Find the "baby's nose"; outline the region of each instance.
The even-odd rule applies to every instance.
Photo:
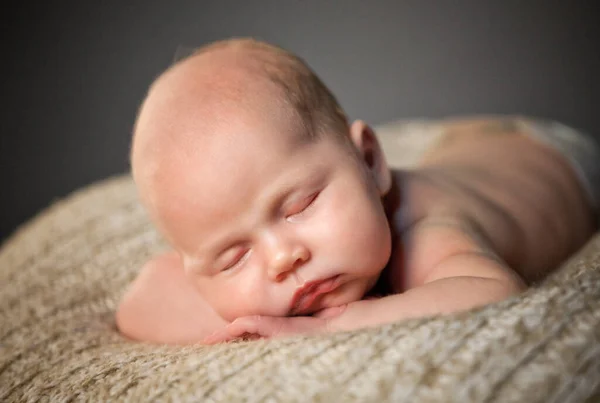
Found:
[[[269,275],[275,282],[283,281],[287,276],[289,274],[300,267],[304,263],[310,259],[310,254],[307,248],[298,244],[297,245],[279,248],[273,253],[268,270],[269,270]]]

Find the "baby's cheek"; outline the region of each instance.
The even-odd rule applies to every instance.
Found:
[[[325,234],[327,242],[345,251],[363,251],[367,250],[372,253],[377,251],[386,254],[390,247],[391,237],[390,230],[385,216],[382,211],[378,211],[365,201],[354,204],[352,203],[346,203],[333,210],[322,222],[322,232]]]
[[[220,302],[219,300],[217,311],[224,319],[228,321],[232,321],[237,318],[245,316],[249,316],[253,314],[253,310],[251,309],[237,298],[228,297],[230,298],[223,298]]]
[[[275,301],[271,301],[267,292],[263,289],[252,286],[252,282],[241,280],[226,287],[222,287],[220,292],[213,296],[211,305],[224,320],[232,321],[240,317],[256,315],[277,316],[281,316],[281,309],[278,309],[278,305]]]
[[[227,287],[222,284],[221,283],[210,278],[199,278],[197,281],[197,287],[199,292],[206,301],[218,315],[227,320],[236,314],[236,310],[240,307],[239,297]]]
[[[352,201],[343,202],[342,198],[335,198],[323,209],[308,224],[312,236],[319,239],[319,241],[325,241],[329,245],[343,244],[357,227],[356,226],[357,220],[361,220],[359,216],[361,212],[352,207]]]

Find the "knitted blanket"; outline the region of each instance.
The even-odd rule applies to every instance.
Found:
[[[512,299],[460,314],[411,320],[351,332],[232,343],[213,346],[153,346],[126,340],[116,330],[113,316],[118,300],[138,269],[150,257],[166,247],[139,204],[131,178],[127,174],[91,185],[52,205],[20,229],[0,248],[0,401],[203,401],[226,402],[253,401],[344,402],[363,401],[424,402],[600,402],[600,234],[545,282]],[[394,165],[409,164],[435,135],[423,136],[423,126],[417,124],[381,127],[379,133],[389,158]]]

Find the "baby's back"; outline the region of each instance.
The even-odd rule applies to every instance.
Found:
[[[453,123],[442,143],[428,153],[414,170],[394,172],[400,191],[400,206],[394,221],[395,231],[403,241],[408,254],[415,245],[411,240],[416,229],[429,228],[430,235],[449,228],[466,233],[477,240],[529,282],[537,280],[545,275],[582,245],[594,229],[592,210],[572,169],[564,158],[553,150],[513,130],[485,135],[473,121]],[[429,243],[428,248],[432,259],[443,246]],[[443,240],[444,236],[432,238]],[[404,256],[404,261],[411,261]]]

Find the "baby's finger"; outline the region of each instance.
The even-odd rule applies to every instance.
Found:
[[[337,316],[341,314],[346,310],[347,304],[344,304],[344,305],[327,308],[315,313],[313,316],[316,318],[325,319],[331,318]]]
[[[252,316],[238,318],[223,328],[204,338],[202,342],[204,344],[213,344],[230,341],[240,338],[245,339],[251,339],[247,335],[252,335],[251,340],[263,337],[269,337],[273,335],[278,326],[273,326],[273,322],[274,318],[256,315]]]
[[[281,330],[283,318],[262,316],[257,315],[255,316],[251,316],[238,318],[231,323],[226,328],[230,335],[234,337],[240,337],[246,334],[250,334],[257,335],[261,337],[272,337],[277,335]]]
[[[227,330],[226,328],[219,330],[207,336],[203,339],[201,343],[204,344],[208,345],[220,343],[230,341],[234,339],[236,337],[231,336]]]

